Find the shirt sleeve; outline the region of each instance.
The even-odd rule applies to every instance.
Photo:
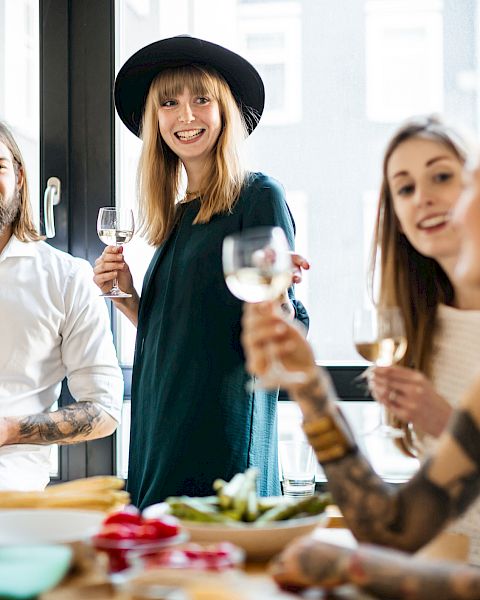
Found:
[[[119,423],[121,418],[124,388],[121,370],[119,366],[113,341],[108,312],[104,299],[99,296],[98,288],[94,285],[92,269],[86,261],[78,260],[78,267],[72,271],[65,283],[64,299],[65,305],[65,321],[61,332],[62,338],[62,358],[66,371],[69,390],[76,401],[89,401],[99,405]]]
[[[247,204],[242,224],[244,228],[264,226],[280,226],[285,233],[290,249],[295,250],[295,225],[293,217],[287,203],[284,190],[280,183],[274,179],[265,175],[257,174],[249,185],[246,200]],[[309,317],[306,309],[302,303],[295,298],[294,286],[291,286],[288,291],[289,296],[295,311],[295,318],[305,326],[308,331]]]

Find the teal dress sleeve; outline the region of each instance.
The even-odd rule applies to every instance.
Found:
[[[243,220],[243,227],[278,226],[284,230],[291,250],[295,250],[295,236],[296,230],[293,216],[287,203],[283,186],[273,178],[259,173],[252,175],[253,180],[250,185],[246,199],[248,203]],[[295,298],[294,286],[291,286],[288,291],[289,296],[295,311],[295,317],[308,331],[309,323],[309,315],[303,304]]]

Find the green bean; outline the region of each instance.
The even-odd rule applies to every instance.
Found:
[[[171,513],[175,516],[182,519],[200,522],[211,522],[222,523],[231,522],[232,518],[216,509],[215,507],[201,501],[201,499],[184,496],[180,497],[169,497],[166,501],[170,508]]]
[[[323,512],[328,503],[323,495],[322,496],[314,495],[297,501],[292,503],[284,504],[280,504],[262,514],[255,522],[255,524],[261,524],[276,521],[281,521],[289,519],[303,513],[307,513],[310,515],[314,515]]]

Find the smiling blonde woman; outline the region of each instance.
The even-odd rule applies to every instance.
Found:
[[[253,226],[281,226],[293,250],[294,224],[281,185],[265,174],[247,172],[242,160],[243,139],[257,126],[265,104],[263,82],[254,67],[239,55],[215,44],[185,35],[158,41],[138,51],[120,68],[115,87],[116,110],[126,126],[144,141],[138,171],[139,211],[143,233],[157,249],[146,275],[140,299],[134,288],[131,275],[121,252],[110,246],[96,262],[95,281],[105,291],[117,272],[121,289],[132,293],[131,300],[114,300],[116,306],[138,327],[132,386],[132,412],[128,485],[134,503],[142,507],[158,502],[170,495],[210,496],[214,479],[228,479],[254,465],[260,469],[260,493],[264,495],[280,494],[277,454],[276,408],[277,392],[247,391],[243,352],[240,343],[241,302],[231,295],[224,281],[221,254],[223,237]],[[289,290],[288,306],[304,323],[308,316]],[[184,193],[181,186],[182,174],[186,176],[188,190]]]

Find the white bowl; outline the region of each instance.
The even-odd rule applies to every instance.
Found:
[[[318,515],[268,523],[261,525],[240,522],[231,524],[205,523],[181,520],[182,527],[189,533],[191,542],[217,543],[223,541],[231,542],[244,550],[248,559],[252,561],[261,561],[266,560],[282,551],[285,546],[295,538],[309,533],[317,527],[323,527],[328,523],[329,517],[325,512]],[[143,515],[149,518],[157,516],[163,512],[169,512],[169,507],[165,502],[146,508]]]
[[[297,537],[307,534],[317,527],[325,524],[325,518],[322,514],[314,516],[275,522],[261,526],[256,526],[248,523],[229,526],[212,523],[201,523],[182,521],[183,526],[189,532],[191,541],[211,542],[228,541],[244,549],[249,560],[266,560],[282,551],[288,543]]]
[[[69,543],[86,540],[99,531],[101,523],[105,517],[105,513],[94,511],[54,509],[16,509],[12,510],[0,510],[0,546],[53,543]]]

